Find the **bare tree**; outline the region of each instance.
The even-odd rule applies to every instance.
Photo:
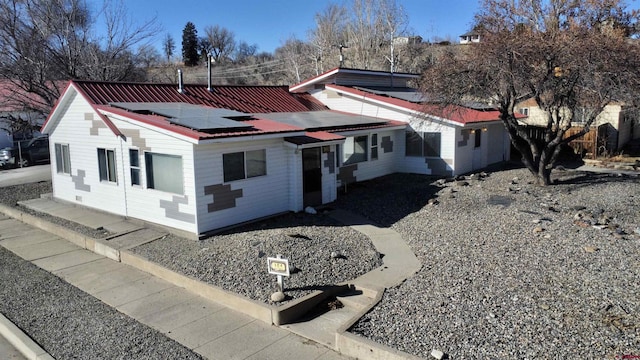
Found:
[[[286,67],[289,71],[290,77],[286,80],[290,80],[289,83],[298,83],[305,77],[312,75],[309,71],[309,67],[308,65],[311,61],[309,55],[314,56],[313,47],[292,36],[280,47],[275,52],[276,58],[281,59],[286,63]]]
[[[345,27],[348,12],[346,7],[330,3],[324,11],[315,15],[316,28],[312,30],[309,37],[311,45],[314,47],[315,53],[313,57],[316,69],[316,73],[320,73],[331,67],[335,67],[339,63],[338,52],[338,47],[345,44]]]
[[[208,41],[211,47],[211,54],[214,61],[218,63],[225,61],[230,60],[235,49],[236,44],[235,37],[232,31],[218,25],[213,26],[209,26],[205,28],[205,37]]]
[[[587,0],[583,1],[561,0],[484,0],[475,21],[485,29],[481,43],[465,46],[465,51],[451,52],[440,57],[437,63],[425,72],[422,83],[424,91],[442,100],[442,104],[463,104],[470,100],[490,100],[500,112],[501,119],[509,133],[512,143],[522,155],[522,161],[542,186],[551,184],[550,174],[563,145],[587,133],[606,105],[614,101],[634,105],[640,90],[640,54],[638,42],[628,38],[637,23],[637,13],[628,11],[621,0]],[[542,141],[534,140],[520,123],[514,109],[517,101],[531,97],[546,114],[547,120]],[[577,116],[581,117],[582,130],[568,137],[567,133]]]
[[[3,49],[0,65],[0,76],[11,81],[19,88],[30,94],[36,94],[42,99],[40,111],[47,112],[59,95],[59,87],[54,85],[56,81],[74,78],[101,80],[123,80],[137,77],[133,48],[138,45],[143,44],[158,31],[155,18],[135,27],[128,17],[121,2],[114,3],[106,2],[105,7],[94,13],[82,0],[0,0],[0,43]],[[102,17],[106,25],[106,33],[99,37],[94,33],[92,27],[97,17]]]
[[[163,41],[162,48],[163,46],[163,51],[166,58],[167,63],[170,63],[175,51],[175,42],[172,36],[168,33],[167,33]]]
[[[375,68],[373,61],[378,58],[382,42],[380,30],[381,30],[378,14],[378,2],[375,0],[353,0],[352,14],[352,18],[347,26],[347,31],[350,60],[354,67],[365,69],[370,69]]]
[[[390,72],[396,72],[397,55],[396,48],[398,36],[406,35],[406,28],[408,25],[408,16],[403,7],[397,4],[396,0],[380,0],[379,13],[381,30],[382,36],[389,49],[388,55],[385,55],[385,59],[389,62]]]

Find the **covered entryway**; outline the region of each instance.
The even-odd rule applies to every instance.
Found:
[[[302,149],[303,179],[303,203],[304,207],[322,205],[322,180],[321,157],[321,147]]]

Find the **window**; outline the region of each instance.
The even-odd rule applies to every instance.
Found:
[[[481,146],[482,131],[480,129],[476,129],[474,132],[475,138],[475,143],[474,147],[477,148]]]
[[[433,132],[426,132],[420,133],[413,131],[406,131],[406,145],[405,156],[423,157],[439,157],[441,150],[441,133]]]
[[[55,143],[55,151],[56,165],[57,173],[71,174],[70,160],[69,145],[67,144],[61,144]]]
[[[131,176],[131,185],[141,185],[140,172],[139,155],[139,151],[136,149],[129,149],[130,172]]]
[[[227,182],[266,175],[266,149],[252,151],[223,154],[223,163],[224,181]]]
[[[106,149],[98,148],[97,150],[98,156],[99,172],[99,176],[101,181],[106,181],[115,183],[117,181],[115,159],[115,151]]]
[[[520,108],[519,111],[520,114],[527,116],[529,115],[529,109],[527,108]]]
[[[343,162],[344,165],[362,162],[367,160],[368,136],[364,136],[350,137],[346,138],[344,145]]]
[[[147,188],[179,194],[183,194],[183,175],[182,160],[181,156],[153,153],[145,153],[145,160],[147,180]]]
[[[378,138],[377,134],[372,134],[371,137],[371,160],[377,160],[378,158]]]

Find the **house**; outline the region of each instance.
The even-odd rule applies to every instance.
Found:
[[[613,102],[605,106],[605,107],[591,126],[593,135],[587,137],[595,142],[595,146],[600,148],[596,150],[594,149],[588,151],[594,154],[598,153],[607,152],[610,154],[620,151],[629,141],[640,138],[640,119],[637,112],[621,103]],[[521,119],[522,124],[539,127],[546,127],[548,120],[547,113],[539,107],[535,99],[531,98],[516,103],[515,111],[527,117]],[[580,114],[575,115],[571,126],[577,128],[582,128],[584,123]],[[582,139],[578,142],[584,142]]]
[[[70,81],[41,130],[49,135],[51,149],[53,198],[181,230],[184,235],[197,237],[214,230],[284,212],[294,211],[335,201],[339,184],[354,181],[354,170],[344,172],[341,167],[362,164],[358,169],[359,178],[373,178],[396,171],[399,134],[403,134],[407,123],[382,118],[329,110],[313,97],[303,93],[290,93],[285,86],[217,86],[209,90],[203,85],[119,83],[80,81]]]
[[[464,44],[479,43],[481,39],[481,36],[479,31],[471,31],[466,33],[459,36],[459,42],[460,44]]]
[[[446,176],[464,174],[510,158],[510,142],[508,134],[499,118],[499,112],[493,108],[478,104],[470,104],[466,107],[450,106],[442,110],[437,105],[424,105],[429,99],[411,84],[420,78],[415,74],[398,73],[340,68],[336,68],[318,76],[291,87],[290,91],[297,93],[307,93],[330,109],[357,115],[388,119],[407,123],[407,128],[403,131],[397,131],[391,138],[394,143],[395,159],[391,171]],[[339,171],[352,173],[355,181],[369,180],[368,168],[373,164],[366,163],[341,166]]]
[[[16,141],[25,140],[35,137],[40,134],[37,130],[45,121],[45,116],[41,111],[35,110],[42,107],[42,100],[37,95],[30,93],[26,93],[17,85],[15,81],[7,80],[0,80],[0,149],[7,147],[12,147]]]

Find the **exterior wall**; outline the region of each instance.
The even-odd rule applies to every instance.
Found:
[[[65,107],[63,118],[58,125],[50,135],[50,145],[53,193],[56,198],[113,213],[121,215],[126,215],[124,196],[122,189],[123,183],[122,166],[117,166],[117,184],[108,183],[100,181],[96,148],[120,149],[119,139],[106,127],[98,129],[96,133],[91,133],[94,126],[92,119],[98,118],[93,109],[86,101],[76,94]],[[57,173],[56,166],[55,143],[69,144],[70,163],[71,174]]]
[[[147,130],[117,119],[111,119],[118,128],[127,135],[126,139],[117,137],[100,119],[98,115],[86,101],[76,94],[67,105],[61,103],[63,117],[50,135],[50,144],[53,192],[55,198],[116,214],[140,219],[188,231],[196,231],[195,214],[195,200],[193,194],[193,162],[191,154],[191,144],[155,131]],[[184,193],[179,195],[146,188],[146,173],[143,151],[149,151],[182,156]],[[117,183],[100,181],[97,152],[98,147],[115,151],[116,157]],[[55,143],[69,144],[71,174],[58,174],[56,168]],[[141,186],[131,186],[128,148],[133,147],[140,149]]]
[[[456,127],[452,127],[430,121],[418,120],[414,120],[409,123],[410,128],[417,132],[439,132],[441,135],[441,141],[440,158],[428,157],[406,156],[405,133],[402,134],[402,153],[403,159],[400,163],[399,170],[401,172],[431,175],[443,175],[447,176],[459,173],[457,170],[458,165],[456,157],[457,147]]]
[[[191,232],[197,232],[196,211],[196,200],[194,182],[194,167],[193,144],[187,141],[173,137],[161,131],[143,128],[111,117],[111,121],[127,137],[121,140],[121,147],[118,151],[118,165],[124,175],[118,181],[124,186],[126,206],[125,215],[131,217],[172,227]],[[147,152],[169,155],[180,156],[182,161],[182,169],[175,172],[182,171],[183,193],[179,194],[148,188],[147,177],[148,169],[145,163],[145,156]],[[141,185],[132,185],[130,168],[129,149],[139,149],[140,177]],[[104,128],[105,132],[110,131]]]
[[[399,151],[398,142],[397,138],[399,133],[405,134],[402,130],[389,131],[384,131],[369,130],[365,131],[337,133],[346,137],[352,137],[366,135],[368,138],[367,160],[353,164],[344,165],[343,161],[344,147],[340,151],[340,167],[337,178],[339,186],[349,183],[363,181],[390,174],[398,171],[397,155]],[[372,159],[372,141],[371,143],[372,134],[377,134],[378,140],[378,159]]]
[[[197,145],[195,151],[195,184],[197,197],[198,231],[202,233],[211,230],[290,210],[289,188],[291,177],[289,172],[290,156],[295,150],[285,147],[282,139],[222,143]],[[264,149],[266,152],[266,175],[226,182],[224,181],[223,164],[223,154]]]

